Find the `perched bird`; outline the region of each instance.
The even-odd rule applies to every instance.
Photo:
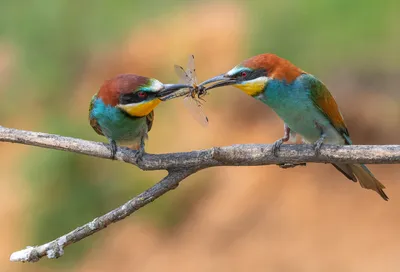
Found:
[[[122,74],[104,82],[97,94],[92,97],[89,110],[89,120],[92,127],[98,134],[106,137],[109,141],[111,149],[111,158],[114,159],[117,149],[117,143],[134,145],[138,149],[137,158],[140,158],[144,152],[144,142],[147,138],[147,134],[151,129],[154,118],[154,114],[153,109],[161,102],[160,98],[171,93],[187,86],[182,84],[163,84],[158,80],[132,74]]]
[[[206,88],[206,90],[227,85],[233,85],[272,108],[284,122],[284,136],[275,142],[273,150],[274,155],[283,142],[288,142],[298,132],[306,142],[313,143],[317,154],[318,154],[322,144],[326,143],[340,145],[351,145],[352,141],[342,115],[335,100],[324,84],[314,76],[300,69],[288,61],[273,54],[262,54],[247,59],[226,73],[207,80],[200,85],[202,86],[213,82],[217,83]],[[334,166],[349,179],[356,183],[357,179],[362,187],[376,191],[384,200],[389,200],[384,191],[384,185],[378,181],[364,164],[353,164],[335,163]]]

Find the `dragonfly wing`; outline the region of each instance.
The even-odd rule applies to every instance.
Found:
[[[188,63],[186,73],[189,77],[190,78],[190,82],[189,84],[193,85],[197,83],[196,72],[195,66],[194,55],[190,55],[188,59]]]
[[[174,65],[175,72],[179,79],[178,83],[181,84],[191,84],[190,79],[187,73],[185,72],[184,68],[178,65]]]
[[[204,112],[203,111],[201,105],[194,99],[190,96],[188,96],[183,99],[183,101],[185,106],[191,114],[195,120],[199,123],[204,127],[206,127],[208,124],[208,119]]]

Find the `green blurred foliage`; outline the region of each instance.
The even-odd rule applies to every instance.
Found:
[[[252,25],[249,29],[251,55],[259,53],[272,52],[291,60],[300,66],[312,71],[334,72],[334,68],[346,66],[354,69],[366,66],[372,69],[387,67],[400,69],[400,56],[397,51],[400,46],[400,37],[398,27],[400,20],[398,13],[400,9],[400,2],[393,0],[384,1],[368,0],[357,0],[353,1],[341,0],[310,0],[304,1],[284,0],[282,1],[249,1],[251,5],[250,17]],[[342,63],[345,58],[346,63]]]
[[[0,41],[5,40],[17,48],[21,55],[16,73],[8,90],[3,96],[3,100],[18,102],[19,108],[15,107],[15,103],[3,103],[0,112],[1,119],[14,114],[20,109],[29,106],[32,98],[41,106],[46,117],[42,120],[37,130],[105,141],[88,129],[87,115],[78,120],[70,120],[63,113],[71,108],[70,97],[78,82],[88,53],[121,42],[130,31],[165,12],[171,12],[174,8],[189,5],[191,1],[134,1],[130,0],[110,1],[89,0],[85,1],[65,0],[15,1],[0,0]],[[271,51],[290,59],[301,67],[316,71],[330,72],[334,67],[340,67],[339,60],[348,59],[347,65],[368,66],[389,66],[400,69],[398,49],[400,45],[400,35],[394,35],[400,20],[398,14],[400,2],[367,0],[361,1],[333,0],[329,1],[308,0],[304,1],[291,0],[275,1],[254,0],[245,2],[238,1],[246,12],[250,21],[247,32],[250,52],[243,52],[244,57]],[[33,202],[31,219],[34,226],[34,243],[46,242],[114,208],[151,185],[156,180],[128,165],[53,150],[32,149],[22,168],[31,184]],[[143,209],[138,215],[155,221],[161,227],[175,226],[188,213],[191,201],[174,192]],[[68,249],[70,253],[54,264],[76,262],[76,257],[92,245],[94,240],[90,238]],[[385,55],[394,57],[381,57],[382,50],[386,50]]]

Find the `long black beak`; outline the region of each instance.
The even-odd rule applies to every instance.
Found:
[[[157,92],[156,97],[161,98],[169,95],[175,92],[185,88],[189,88],[191,87],[190,85],[182,84],[164,84],[164,88],[161,91]]]
[[[201,83],[200,86],[215,82],[219,82],[215,84],[205,88],[205,91],[208,90],[219,87],[231,85],[238,83],[236,79],[233,79],[224,74],[222,74],[207,80]]]

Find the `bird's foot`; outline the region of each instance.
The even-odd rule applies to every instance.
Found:
[[[314,147],[315,155],[318,156],[320,155],[320,151],[324,141],[326,137],[326,135],[325,134],[321,134],[321,136],[316,142],[315,141],[313,145]]]
[[[134,159],[136,163],[136,165],[139,165],[141,162],[145,153],[144,148],[139,148],[136,152],[134,156]]]
[[[285,122],[284,127],[284,136],[273,143],[272,148],[271,150],[273,155],[276,157],[278,156],[277,153],[280,149],[281,145],[285,142],[289,141],[291,132],[291,130],[287,124]]]
[[[140,141],[139,147],[136,153],[135,158],[136,165],[139,165],[141,162],[143,158],[143,156],[145,153],[145,136],[143,136]]]
[[[283,138],[276,140],[272,145],[271,151],[274,156],[276,157],[278,156],[277,152],[281,149],[280,148],[284,141],[284,138]]]
[[[110,140],[110,148],[111,154],[110,159],[114,160],[117,158],[115,157],[117,150],[117,145],[115,141],[114,140]]]

